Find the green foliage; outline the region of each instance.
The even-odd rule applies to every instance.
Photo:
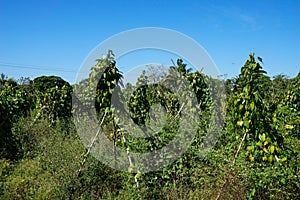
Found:
[[[7,177],[4,186],[4,190],[2,198],[7,199],[45,199],[50,197],[54,195],[54,191],[53,189],[56,184],[55,181],[49,172],[45,171],[40,165],[40,163],[36,160],[25,160],[17,165],[15,169],[11,174],[11,175]]]
[[[102,59],[98,59],[96,65],[94,65],[91,69],[91,71],[89,79],[90,84],[94,84],[97,83],[96,91],[95,104],[96,111],[102,115],[105,111],[105,109],[110,108],[111,108],[111,100],[113,92],[120,89],[118,85],[120,80],[122,76],[116,65],[112,51],[109,51],[106,57]],[[101,75],[101,77],[98,76]]]
[[[20,160],[13,163],[9,160],[1,159],[0,178],[0,183],[1,187],[0,194],[0,199],[84,199],[104,197],[106,193],[111,193],[121,188],[122,180],[121,173],[112,170],[101,163],[91,156],[88,156],[86,164],[80,177],[77,177],[80,163],[82,159],[81,153],[86,149],[76,134],[75,129],[72,129],[68,135],[61,134],[61,122],[57,121],[54,125],[45,119],[38,119],[33,124],[34,118],[24,118],[13,126],[13,132],[16,137],[20,138],[20,142],[25,156]]]
[[[229,109],[231,121],[235,132],[239,133],[241,136],[246,135],[246,148],[249,153],[249,160],[258,162],[265,161],[271,163],[277,159],[277,161],[281,150],[281,145],[283,141],[282,137],[276,130],[272,129],[272,110],[269,109],[269,105],[266,100],[265,91],[266,82],[268,82],[268,78],[264,75],[266,72],[262,70],[261,65],[255,61],[254,55],[250,53],[250,56],[243,67],[237,81],[238,87],[233,92],[229,101]]]
[[[72,102],[72,88],[69,83],[65,81],[59,77],[55,76],[42,76],[34,79],[33,81],[33,85],[35,93],[36,104],[36,108],[40,110],[38,114],[45,116],[53,123],[57,118],[64,119],[62,118],[67,118],[71,116]]]
[[[23,86],[16,86],[6,85],[0,92],[0,135],[1,139],[0,144],[0,153],[1,157],[5,157],[11,159],[16,158],[17,150],[16,145],[17,147],[17,142],[13,136],[11,132],[12,124],[13,123],[18,120],[19,117],[28,115],[30,111],[34,106],[33,99],[31,95],[30,96],[31,90],[29,87]]]
[[[33,99],[31,95],[31,88],[24,86],[7,86],[2,90],[0,92],[0,102],[1,110],[3,114],[3,120],[10,122],[13,122],[15,118],[17,118],[20,116],[26,116],[33,107],[34,103],[33,104]]]
[[[293,136],[299,139],[300,137],[300,83],[300,72],[295,78],[291,80],[290,84],[288,85],[288,89],[286,93],[282,95],[283,97],[279,103],[278,109],[274,116],[274,122],[275,120],[277,126],[282,130],[284,135],[288,134]]]
[[[270,92],[270,102],[276,104],[274,105],[278,105],[283,97],[283,95],[285,95],[288,89],[288,87],[290,83],[290,79],[288,79],[288,77],[282,74],[279,75],[275,76],[274,75],[272,82],[271,81]]]
[[[177,98],[175,94],[173,94],[171,90],[159,84],[155,84],[147,85],[147,84],[139,87],[133,91],[128,103],[130,115],[135,123],[139,125],[144,126],[149,123],[150,117],[150,109],[152,105],[158,104],[162,106],[167,112],[167,114],[171,114],[175,117],[179,110],[179,103]]]
[[[188,93],[181,93],[193,109],[189,112],[200,115],[196,125],[197,132],[186,152],[173,163],[157,171],[145,173],[132,173],[119,172],[106,166],[89,154],[76,132],[71,114],[71,87],[59,77],[38,77],[31,83],[19,85],[13,80],[8,81],[4,74],[0,76],[0,131],[1,135],[0,184],[0,199],[217,199],[290,199],[299,199],[300,181],[300,142],[299,138],[300,94],[300,74],[291,80],[282,75],[270,79],[252,53],[241,70],[241,74],[236,78],[224,81],[205,76],[200,72],[192,72],[182,60],[178,59],[176,65],[170,67],[167,73],[157,73],[153,67],[141,74],[136,85],[128,84],[124,87],[122,83],[122,74],[117,68],[113,53],[109,51],[106,57],[99,59],[92,68],[89,78],[75,86],[82,95],[77,98],[84,103],[83,110],[88,106],[95,106],[99,121],[106,113],[102,131],[117,146],[127,150],[131,153],[137,152],[141,153],[157,150],[170,142],[177,133],[182,123],[180,119],[182,105],[175,91],[166,88],[185,82],[197,97],[194,103]],[[199,157],[200,150],[203,146],[203,138],[208,131],[220,128],[214,123],[209,124],[214,107],[219,109],[215,120],[221,120],[226,115],[226,125],[214,149],[204,158]],[[142,138],[137,138],[123,131],[119,124],[121,120],[126,126],[127,122],[117,117],[117,112],[126,112],[143,129],[150,125],[155,130],[155,134]],[[228,102],[226,106],[222,100],[226,98],[218,88],[225,84]],[[165,161],[163,156],[156,156],[157,163]],[[131,171],[135,166],[134,160],[127,165]],[[237,152],[239,144],[243,147]]]
[[[197,71],[198,72],[191,73],[187,75],[187,79],[191,85],[194,91],[198,101],[198,105],[199,103],[200,105],[201,110],[210,109],[211,109],[212,100],[211,97],[208,85],[207,86],[208,77],[204,77],[204,76],[201,72]]]
[[[0,145],[1,146],[0,155],[9,158],[15,158],[18,154],[19,138],[15,138],[11,131],[13,123],[17,122],[20,118],[28,116],[32,111],[37,109],[37,118],[41,116],[46,117],[53,122],[58,118],[62,119],[70,117],[72,108],[71,101],[71,93],[72,89],[68,82],[64,82],[61,78],[52,76],[48,77],[43,76],[35,79],[32,84],[28,81],[23,80],[24,85],[17,85],[17,82],[12,79],[5,79],[2,74],[2,82],[1,80],[2,87],[0,91],[0,134],[1,138]]]
[[[32,81],[34,86],[36,90],[42,92],[46,91],[51,88],[57,88],[55,87],[62,88],[63,86],[67,87],[70,87],[70,85],[69,83],[65,81],[61,78],[57,76],[41,76],[36,78]]]
[[[229,120],[227,126],[227,131],[236,133],[231,136],[225,137],[231,139],[228,143],[229,147],[232,148],[230,141],[241,140],[242,136],[247,136],[242,149],[246,149],[245,153],[240,153],[242,158],[238,159],[236,169],[240,175],[244,173],[243,178],[247,181],[243,184],[248,185],[248,199],[264,199],[268,198],[281,199],[286,198],[290,199],[297,198],[295,192],[299,187],[296,174],[298,173],[299,160],[297,161],[299,150],[296,150],[295,145],[296,140],[289,138],[294,127],[290,121],[297,120],[299,115],[298,110],[292,110],[297,113],[293,115],[291,111],[295,104],[288,104],[291,92],[287,91],[283,86],[289,82],[279,76],[272,81],[268,78],[259,63],[255,61],[254,55],[250,54],[250,57],[242,68],[239,76],[230,95],[228,102]],[[247,168],[242,168],[246,161],[240,160],[246,158],[250,163]],[[234,155],[237,156],[240,151],[236,151]],[[286,184],[290,181],[297,184]],[[237,143],[235,142],[236,148],[237,150]],[[294,82],[293,89],[296,84]]]

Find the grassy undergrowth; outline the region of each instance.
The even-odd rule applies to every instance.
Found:
[[[104,165],[91,156],[88,157],[79,176],[78,172],[85,150],[73,127],[69,127],[69,132],[64,132],[64,123],[59,121],[53,126],[46,120],[38,120],[33,124],[33,118],[29,117],[20,119],[13,127],[13,134],[20,146],[19,157],[23,157],[17,161],[1,158],[0,199],[214,199],[218,196],[222,199],[274,199],[299,199],[299,154],[284,165],[273,165],[249,163],[246,153],[241,153],[233,167],[232,163],[233,155],[238,142],[232,142],[225,131],[213,151],[203,159],[196,159],[185,161],[179,161],[159,171],[142,174],[138,188],[132,174],[114,170]],[[300,140],[290,140],[289,145],[294,148],[295,153],[299,152]]]

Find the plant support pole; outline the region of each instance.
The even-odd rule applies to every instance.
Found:
[[[105,112],[99,125],[99,128],[92,141],[88,148],[88,150],[82,163],[81,164],[79,171],[78,169],[78,173],[77,177],[79,177],[82,171],[84,165],[87,159],[88,155],[89,155],[92,148],[100,132],[101,126],[103,123],[107,113]]]

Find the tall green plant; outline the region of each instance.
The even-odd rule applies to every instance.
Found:
[[[281,135],[276,130],[272,129],[272,113],[270,113],[269,105],[266,96],[266,82],[270,79],[264,74],[266,74],[259,62],[255,61],[254,54],[250,54],[248,59],[241,69],[241,73],[238,78],[237,85],[229,100],[229,106],[228,110],[230,114],[230,119],[235,131],[243,138],[238,149],[235,154],[236,158],[244,142],[248,153],[248,157],[250,161],[262,162],[267,161],[271,163],[275,160],[279,160],[279,156],[283,139]]]

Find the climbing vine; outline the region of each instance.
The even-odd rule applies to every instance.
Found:
[[[243,138],[239,148],[235,154],[235,158],[238,154],[242,145],[248,150],[248,159],[253,162],[267,162],[272,163],[281,159],[283,162],[286,158],[280,158],[280,153],[282,148],[283,138],[276,129],[272,128],[272,112],[270,112],[269,104],[266,101],[264,83],[267,78],[265,74],[266,73],[262,68],[261,64],[255,60],[254,54],[250,54],[249,58],[241,69],[241,73],[238,78],[237,84],[229,100],[229,102],[231,121],[234,126],[236,132]]]

